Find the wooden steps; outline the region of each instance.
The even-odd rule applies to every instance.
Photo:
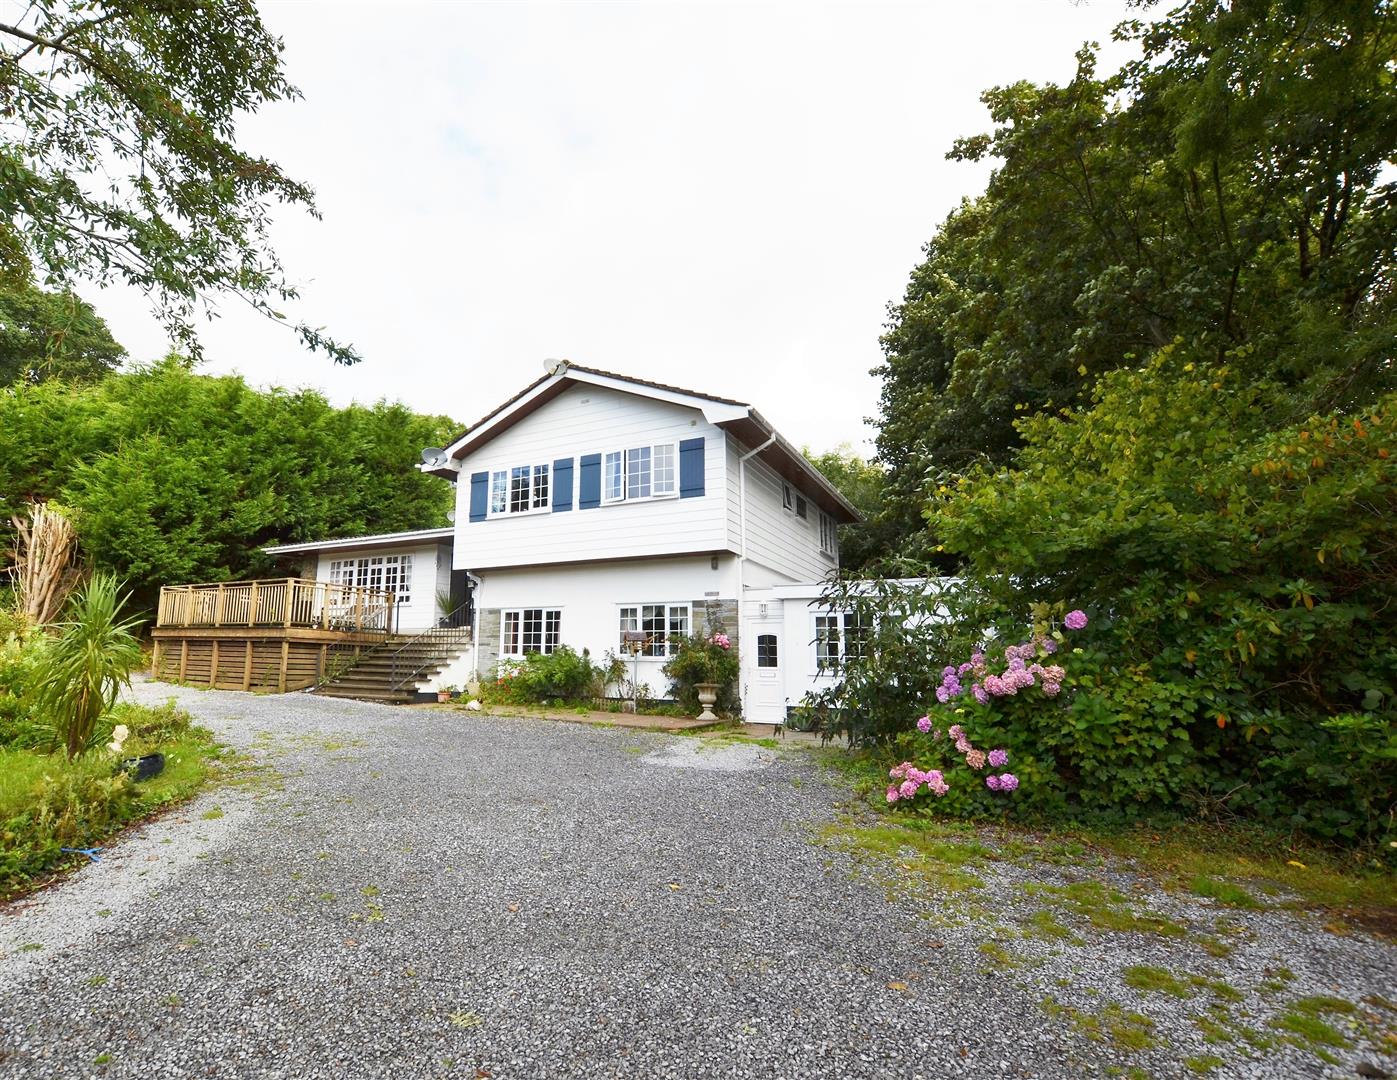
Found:
[[[470,628],[441,628],[413,636],[394,635],[379,646],[360,655],[356,662],[338,675],[315,687],[313,692],[319,695],[400,704],[417,701],[416,684],[434,677],[455,660],[471,645]]]

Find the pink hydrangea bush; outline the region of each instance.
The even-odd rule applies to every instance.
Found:
[[[944,666],[935,694],[938,705],[945,707],[967,695],[981,706],[992,706],[994,702],[1035,690],[1050,699],[1059,696],[1067,671],[1060,665],[1049,661],[1058,650],[1063,635],[1049,626],[1039,625],[1030,640],[1007,645],[998,659],[992,659],[984,649],[976,649],[964,663]],[[967,769],[976,774],[989,769],[983,780],[986,790],[1004,795],[1018,790],[1020,780],[1013,772],[1002,771],[1009,763],[1009,752],[1000,746],[987,751],[976,747],[961,723],[948,725],[944,735]],[[925,788],[939,798],[951,789],[942,769],[923,770],[913,762],[905,761],[890,771],[886,799],[889,804],[904,803],[914,799]],[[916,730],[936,743],[943,737],[933,718],[935,707],[914,722]],[[1072,632],[1087,627],[1088,617],[1078,608],[1062,617],[1062,626]]]

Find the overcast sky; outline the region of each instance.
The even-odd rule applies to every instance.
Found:
[[[257,385],[316,386],[337,404],[388,398],[470,423],[542,373],[545,358],[555,357],[750,401],[795,442],[823,450],[845,441],[866,450],[877,408],[880,328],[936,225],[964,197],[982,190],[988,169],[944,160],[953,138],[989,128],[980,90],[1019,79],[1065,81],[1083,40],[1106,41],[1125,8],[1119,0],[963,0],[896,5],[591,3],[263,3],[265,21],[286,40],[285,67],[305,100],[272,108],[246,123],[244,142],[316,188],[323,221],[282,213],[273,239],[304,299],[294,313],[358,347],[365,360],[350,370],[304,351],[293,335],[226,301],[222,318],[204,328],[208,372],[240,372]],[[88,289],[87,294],[137,360],[159,356],[168,346],[139,293]]]

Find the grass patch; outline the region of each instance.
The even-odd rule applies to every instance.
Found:
[[[1062,923],[1047,909],[1037,909],[1024,922],[1026,936],[1046,940],[1057,940],[1079,942],[1071,930]]]
[[[1066,1019],[1080,1032],[1094,1041],[1109,1041],[1119,1049],[1132,1052],[1150,1049],[1156,1045],[1154,1022],[1144,1015],[1126,1010],[1114,1002],[1107,1002],[1099,1012],[1092,1013],[1061,1004],[1049,995],[1040,1002],[1040,1007],[1049,1017]]]
[[[912,872],[929,883],[946,891],[958,892],[982,887],[984,882],[964,868],[988,857],[990,851],[976,841],[962,842],[944,840],[930,831],[901,825],[854,826],[846,823],[826,826],[821,832],[821,840],[830,846],[858,855],[872,856],[894,861],[903,869]]]
[[[1200,1055],[1184,1058],[1184,1066],[1196,1074],[1205,1075],[1211,1072],[1225,1064],[1225,1060],[1214,1055]]]
[[[1242,880],[1264,893],[1278,889],[1299,896],[1304,904],[1348,912],[1397,910],[1397,888],[1392,870],[1372,865],[1362,853],[1296,845],[1290,836],[1253,827],[1220,828],[1214,825],[1183,824],[1160,830],[1140,828],[1086,833],[1093,844],[1136,863],[1141,869],[1161,877],[1180,888],[1190,889],[1200,877],[1222,882]]]
[[[224,817],[224,812],[221,807],[216,806],[204,812],[200,817],[204,820],[216,820]]]
[[[1137,965],[1123,969],[1123,980],[1132,988],[1146,992],[1158,992],[1165,993],[1180,999],[1186,999],[1192,996],[1193,989],[1189,982],[1180,979],[1164,968],[1145,965]]]
[[[63,864],[84,858],[63,853],[59,849],[97,847],[122,827],[167,806],[188,799],[211,779],[220,753],[211,732],[191,724],[190,717],[171,702],[157,708],[124,704],[113,710],[112,721],[126,724],[131,731],[122,756],[140,756],[158,751],[165,755],[165,769],[157,776],[138,783],[115,771],[112,755],[96,750],[70,763],[62,753],[50,754],[32,749],[0,749],[0,898],[10,898],[28,889],[35,878]]]
[[[1271,1020],[1269,1025],[1291,1034],[1293,1042],[1309,1049],[1319,1046],[1339,1048],[1346,1048],[1352,1045],[1350,1040],[1331,1025],[1317,1016],[1291,1010]]]
[[[1247,890],[1233,883],[1204,875],[1197,875],[1190,884],[1190,890],[1194,895],[1210,898],[1228,906],[1252,909],[1259,909],[1263,907]]]
[[[1078,882],[1065,886],[1056,886],[1033,883],[1023,886],[1023,891],[1055,900],[1064,911],[1083,919],[1096,928],[1116,932],[1131,932],[1152,933],[1168,937],[1179,937],[1187,934],[1184,927],[1152,912],[1135,910],[1125,895],[1098,882]]]

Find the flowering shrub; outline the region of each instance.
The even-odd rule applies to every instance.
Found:
[[[966,711],[951,704],[966,697],[984,710],[998,699],[1017,698],[1021,692],[1036,687],[1041,698],[1058,698],[1067,673],[1061,665],[1040,663],[1057,652],[1064,635],[1049,624],[1037,626],[1030,640],[1004,647],[998,660],[992,660],[983,647],[976,647],[966,662],[944,667],[934,693],[937,705],[914,723],[918,734],[929,737],[933,748],[951,747],[972,776],[986,769],[1003,769],[1009,762],[1010,752],[1001,746],[987,752],[974,746],[962,722],[948,723],[944,733],[938,723],[945,715],[958,716]],[[943,769],[922,770],[907,760],[890,770],[886,799],[889,804],[911,801],[925,788],[939,799],[952,791]],[[1005,795],[1019,789],[1020,779],[1012,772],[990,773],[983,778],[984,790]],[[1083,611],[1075,609],[1064,616],[1061,624],[1069,630],[1084,630],[1089,620]]]
[[[1145,814],[1237,816],[1385,851],[1397,835],[1397,758],[1370,751],[1397,722],[1397,468],[1397,393],[1325,390],[1335,412],[1311,415],[1287,386],[1244,376],[1232,360],[1176,345],[1136,367],[1102,377],[1089,405],[1062,414],[1046,412],[1019,423],[1023,443],[1010,468],[975,469],[938,490],[926,512],[930,529],[967,584],[999,611],[979,626],[1020,627],[1034,602],[1071,599],[1092,614],[1088,624],[1066,610],[1060,624],[1074,636],[1070,655],[1052,659],[1067,670],[1053,708],[1039,693],[995,696],[987,679],[978,679],[989,701],[963,693],[947,699],[979,739],[1002,731],[1024,784],[1019,796],[1039,800],[1047,790],[1024,770],[1026,759],[1041,767],[1068,807],[1133,819]],[[1364,718],[1361,739],[1344,717]]]
[[[696,634],[678,640],[677,651],[663,667],[663,672],[670,680],[670,691],[677,702],[693,715],[699,710],[696,687],[700,684],[715,684],[719,687],[717,709],[733,716],[740,710],[737,692],[739,661],[729,636],[715,625],[703,634]]]
[[[500,704],[524,704],[587,699],[599,695],[601,672],[591,661],[587,649],[580,653],[567,646],[560,646],[551,653],[532,653],[520,659],[506,658],[496,662],[493,681],[481,685],[481,696],[488,702]]]

